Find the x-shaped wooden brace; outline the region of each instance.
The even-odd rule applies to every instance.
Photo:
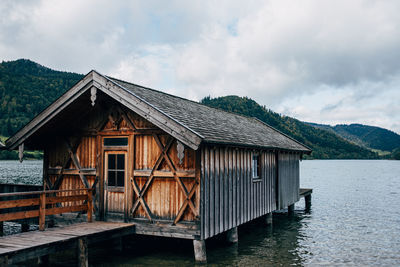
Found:
[[[175,181],[176,181],[185,195],[186,198],[184,202],[180,208],[177,215],[174,220],[173,224],[175,224],[180,220],[183,215],[185,210],[188,204],[195,216],[198,216],[196,208],[192,200],[193,195],[194,195],[197,184],[197,179],[195,182],[192,186],[189,192],[186,187],[182,181],[177,175],[175,166],[170,158],[168,154],[168,150],[161,154],[165,160],[166,161],[174,176]],[[155,139],[157,144],[163,152],[165,148],[156,134],[152,134]]]
[[[133,190],[134,190],[137,197],[137,198],[135,202],[132,207],[131,214],[134,214],[139,206],[140,203],[143,207],[149,220],[152,221],[152,217],[151,212],[147,204],[144,199],[144,197],[151,184],[154,179],[154,173],[158,168],[167,154],[173,142],[173,138],[169,138],[167,141],[166,147],[161,144],[160,150],[161,148],[161,153],[159,156],[152,169],[149,177],[144,186],[140,189],[134,178],[131,178],[131,182]],[[161,143],[158,138],[159,137],[155,135],[156,141],[160,142]]]

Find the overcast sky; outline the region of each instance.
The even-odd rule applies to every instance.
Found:
[[[198,101],[206,95],[217,96],[232,95],[247,96],[275,111],[305,121],[330,124],[349,123],[360,123],[385,127],[400,134],[400,1],[338,0],[294,1],[221,1],[153,1],[77,0],[57,1],[53,0],[29,1],[1,0],[0,5],[0,60],[14,60],[20,58],[27,58],[54,69],[85,73],[95,69],[105,74]]]

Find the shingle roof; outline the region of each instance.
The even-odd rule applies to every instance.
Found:
[[[110,79],[133,94],[147,102],[193,131],[201,135],[203,142],[210,143],[232,144],[257,147],[280,149],[310,153],[310,149],[257,119],[236,114],[209,107],[199,103],[144,87],[127,82],[108,77]]]

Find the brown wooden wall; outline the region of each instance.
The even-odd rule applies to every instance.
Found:
[[[276,192],[277,188],[277,175],[276,152],[270,151],[258,151],[250,149],[216,146],[204,146],[201,151],[201,238],[206,239],[215,235],[223,232],[278,209]],[[279,159],[281,166],[279,166],[280,173],[279,178],[279,198],[281,206],[292,204],[298,200],[298,191],[299,187],[298,178],[298,167],[299,155],[289,154],[280,154]],[[254,152],[260,153],[261,167],[261,179],[253,180],[252,175],[252,156]]]
[[[79,118],[84,123],[79,131],[81,135],[76,134],[71,136],[54,135],[48,142],[49,146],[45,149],[44,172],[44,179],[51,189],[70,189],[85,188],[81,174],[84,175],[90,188],[95,184],[97,193],[95,197],[95,208],[99,217],[108,210],[121,213],[131,219],[138,218],[144,218],[152,220],[168,220],[175,224],[181,221],[198,221],[200,197],[199,192],[199,173],[196,177],[195,151],[185,146],[182,162],[177,157],[177,141],[143,118],[119,105],[107,104],[99,107],[95,106],[93,113],[89,113],[86,118]],[[127,152],[127,174],[125,182],[125,190],[121,192],[111,191],[104,193],[107,187],[104,181],[104,162],[105,152],[113,149],[103,147],[103,138],[122,136],[129,138],[129,145],[125,148],[118,148]],[[150,183],[142,194],[144,203],[138,200],[138,194],[151,178]],[[190,193],[190,201],[188,204],[187,197]],[[138,201],[136,209],[131,209]],[[104,110],[105,105],[111,107]],[[63,195],[73,194],[68,192]]]
[[[135,142],[136,151],[135,156],[135,178],[140,188],[142,188],[153,170],[154,176],[152,184],[146,193],[144,200],[148,204],[154,218],[160,218],[170,220],[174,220],[186,198],[183,190],[173,175],[171,167],[164,159],[157,169],[152,170],[159,157],[162,156],[162,152],[153,135],[135,135]],[[181,177],[182,181],[188,192],[195,183],[195,151],[189,148],[185,148],[184,153],[184,157],[181,164],[178,160],[176,147],[178,143],[174,140],[167,154],[176,170],[177,175]],[[192,210],[189,208],[182,218],[184,221],[192,221],[196,219]],[[142,205],[135,216],[145,218],[147,215]],[[160,135],[159,137],[163,147],[168,143],[168,135]],[[194,202],[199,203],[199,195],[198,193],[193,196]],[[142,173],[147,176],[141,176]]]

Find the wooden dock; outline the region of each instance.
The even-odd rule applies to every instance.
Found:
[[[299,190],[300,198],[304,197],[305,201],[305,206],[306,210],[310,210],[311,206],[311,198],[313,190],[314,189],[304,188],[300,188]]]
[[[135,225],[127,223],[103,222],[98,221],[90,223],[80,223],[62,227],[50,228],[45,231],[36,231],[28,232],[2,237],[0,237],[0,266],[5,266],[28,260],[34,258],[39,258],[44,266],[48,260],[48,255],[62,250],[71,249],[77,249],[77,258],[78,266],[88,266],[88,245],[105,240],[109,240],[127,235],[133,234],[135,230]]]

